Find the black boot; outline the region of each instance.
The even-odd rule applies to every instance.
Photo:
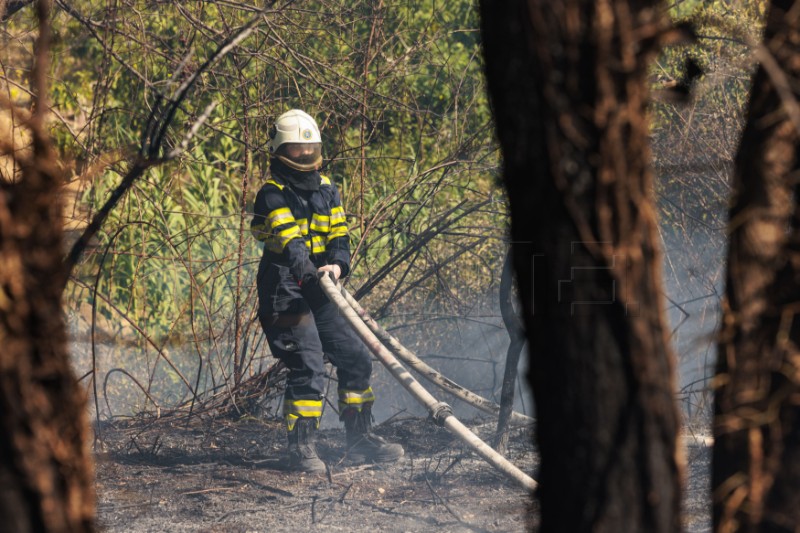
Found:
[[[316,452],[315,442],[318,419],[314,418],[304,418],[302,417],[297,419],[293,429],[288,432],[288,441],[289,465],[292,470],[296,471],[312,473],[324,473],[326,470],[325,464],[321,461]]]
[[[341,417],[345,424],[347,441],[347,458],[356,463],[382,463],[396,461],[404,455],[404,450],[401,445],[387,442],[371,432],[372,420],[371,409],[368,405],[359,411],[355,408],[348,408],[343,411]]]

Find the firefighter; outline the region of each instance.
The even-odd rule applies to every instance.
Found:
[[[320,285],[319,276],[328,274],[335,280],[348,275],[350,262],[349,239],[345,216],[338,191],[330,179],[318,173],[322,163],[320,131],[314,119],[303,111],[291,109],[277,119],[270,132],[270,176],[256,196],[251,231],[264,246],[257,277],[259,306],[258,315],[273,355],[279,358],[289,369],[284,399],[284,415],[287,429],[290,465],[293,470],[308,472],[325,472],[325,466],[316,453],[315,440],[323,405],[324,369],[323,352],[337,369],[340,419],[346,425],[347,457],[355,462],[388,462],[398,460],[404,453],[402,446],[385,441],[371,432],[374,393],[370,385],[372,361],[368,350],[340,315],[335,305],[327,299]]]

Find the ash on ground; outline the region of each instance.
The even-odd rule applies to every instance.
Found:
[[[420,418],[392,419],[376,427],[376,434],[405,446],[406,456],[392,465],[351,465],[345,457],[344,430],[328,429],[319,431],[318,451],[329,468],[325,475],[298,474],[287,470],[284,424],[277,420],[194,420],[190,422],[118,423],[98,428],[97,486],[100,530],[111,532],[293,532],[303,531],[396,532],[437,531],[447,532],[488,531],[520,532],[535,529],[538,514],[535,503],[528,494],[462,445],[461,441],[429,420]],[[538,461],[530,429],[511,429],[506,457],[531,476]],[[467,425],[488,442],[495,432],[494,424],[477,420]]]
[[[375,433],[405,446],[406,457],[392,465],[351,465],[345,457],[343,429],[320,430],[318,449],[329,470],[323,475],[296,474],[287,470],[283,422],[248,418],[237,421],[194,418],[191,422],[136,422],[108,424],[98,430],[97,479],[100,530],[110,532],[186,532],[219,533],[325,531],[376,532],[518,532],[535,530],[539,522],[537,501],[470,451],[456,437],[424,418],[393,418],[377,427]],[[709,437],[686,434],[687,483],[684,495],[684,527],[690,533],[710,533],[709,480],[711,453]],[[539,459],[533,445],[531,429],[510,429],[507,458],[534,478]],[[467,425],[489,443],[494,434],[494,423],[476,420]]]

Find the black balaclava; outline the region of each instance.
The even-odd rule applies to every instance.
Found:
[[[273,174],[278,176],[295,188],[306,191],[317,191],[321,183],[321,178],[318,171],[302,171],[294,169],[285,164],[277,158],[270,159],[270,169]]]

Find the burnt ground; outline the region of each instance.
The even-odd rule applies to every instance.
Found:
[[[343,429],[321,429],[318,450],[330,469],[326,475],[300,475],[286,470],[283,423],[252,418],[238,421],[223,420],[182,423],[134,423],[107,425],[99,431],[97,462],[98,521],[102,532],[286,532],[323,531],[418,532],[527,531],[535,527],[535,505],[523,490],[505,478],[477,456],[467,451],[458,439],[424,418],[393,419],[376,427],[376,433],[404,445],[407,456],[393,465],[351,465],[345,458]],[[533,474],[536,461],[529,430],[517,429],[510,431],[508,458],[528,474]],[[485,440],[494,435],[493,423],[467,424]]]
[[[340,429],[321,429],[318,449],[329,467],[327,475],[299,475],[286,470],[283,423],[250,418],[238,421],[218,420],[193,421],[190,425],[172,422],[113,424],[101,428],[97,448],[97,488],[100,531],[114,532],[179,532],[218,533],[336,531],[361,532],[518,532],[536,529],[539,508],[523,491],[469,451],[452,434],[423,418],[392,419],[378,426],[375,432],[406,447],[406,456],[395,465],[349,465],[344,455],[344,432]],[[702,436],[684,438],[688,470],[683,515],[687,533],[710,533],[709,496],[710,447]],[[534,475],[538,461],[529,430],[515,429],[510,432],[508,458],[527,473]],[[494,424],[478,421],[468,425],[487,441],[493,434]]]

